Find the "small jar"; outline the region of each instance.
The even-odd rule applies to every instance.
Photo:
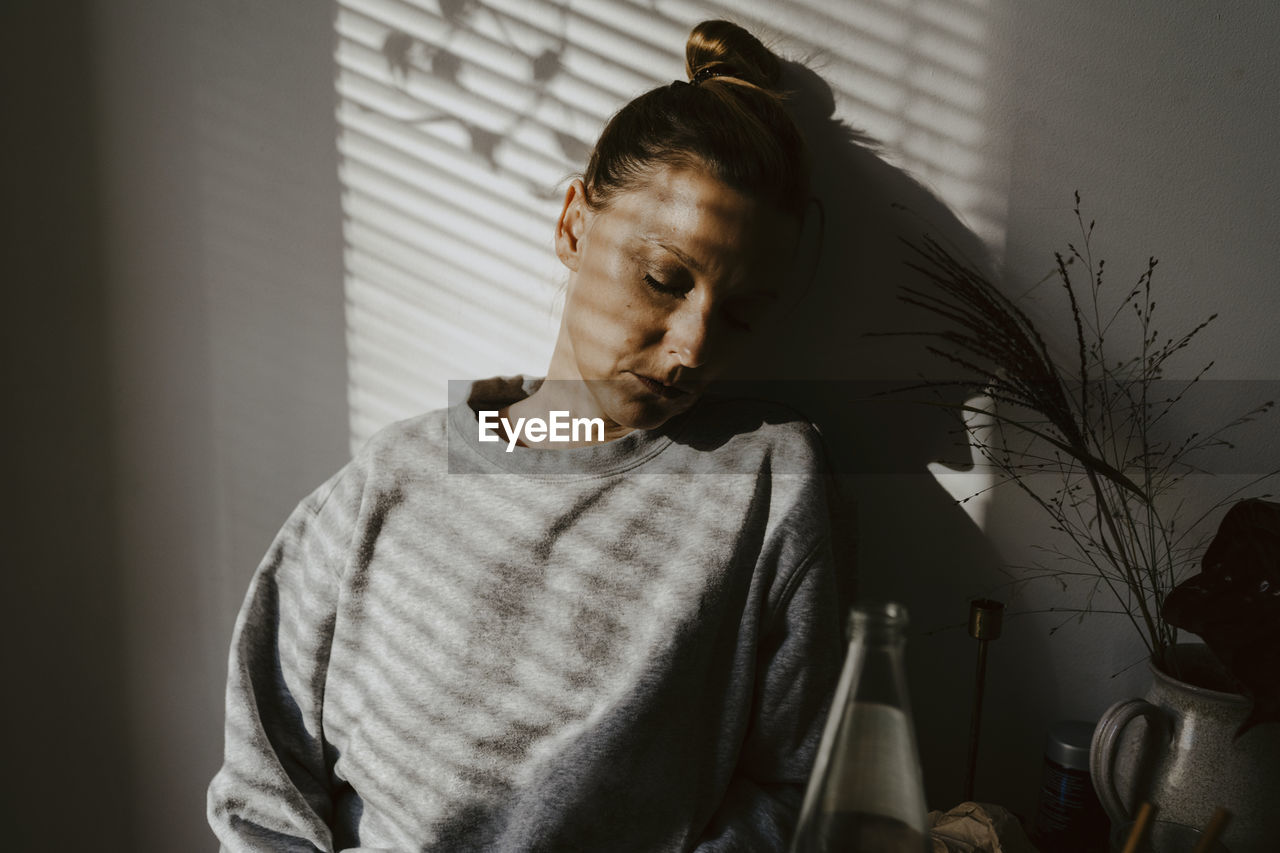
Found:
[[[1089,754],[1095,723],[1063,720],[1051,727],[1045,750],[1040,798],[1035,823],[1034,841],[1044,853],[1105,853],[1108,849],[1108,820],[1095,793],[1089,771]]]

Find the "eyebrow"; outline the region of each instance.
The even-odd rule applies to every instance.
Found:
[[[663,242],[655,236],[647,235],[644,239],[648,242],[665,250],[675,256],[687,267],[698,273],[704,273],[705,269],[702,265],[677,247]]]
[[[642,238],[650,244],[655,245],[677,257],[685,266],[700,274],[705,272],[705,268],[691,257],[678,248],[665,242],[653,235],[646,235]],[[747,295],[754,297],[763,297],[776,301],[781,299],[781,294],[777,289],[765,287],[750,291]]]

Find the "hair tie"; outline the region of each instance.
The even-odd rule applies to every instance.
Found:
[[[696,86],[705,81],[714,77],[725,76],[731,76],[713,66],[705,66],[696,72],[691,79],[691,84]]]

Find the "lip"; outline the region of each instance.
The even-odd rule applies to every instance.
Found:
[[[673,385],[668,385],[650,377],[635,373],[634,375],[640,381],[642,385],[651,392],[665,399],[675,399],[686,396],[689,392]]]

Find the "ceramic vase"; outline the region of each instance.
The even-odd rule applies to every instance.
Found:
[[[1205,647],[1181,643],[1177,648],[1179,671],[1186,680],[1171,677],[1159,666],[1151,665],[1153,681],[1144,698],[1123,700],[1110,707],[1098,723],[1090,750],[1091,774],[1101,802],[1113,824],[1130,820],[1143,800],[1154,803],[1159,819],[1204,828],[1217,806],[1226,806],[1234,815],[1222,840],[1231,853],[1275,853],[1280,839],[1280,723],[1259,724],[1237,739],[1235,732],[1248,714],[1249,702],[1243,695],[1196,685],[1212,682],[1213,660]]]

